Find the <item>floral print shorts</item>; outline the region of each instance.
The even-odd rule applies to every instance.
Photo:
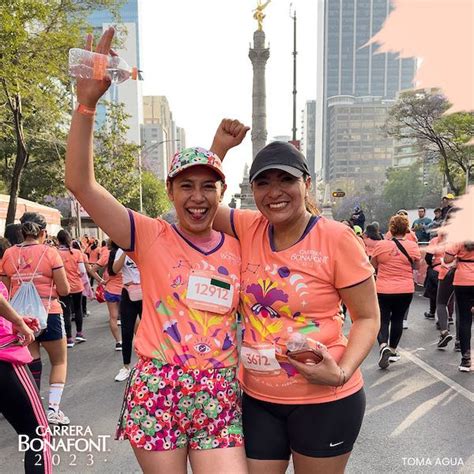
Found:
[[[236,368],[212,369],[206,370],[188,369],[163,363],[155,359],[147,359],[141,358],[131,372],[125,393],[124,400],[115,438],[121,440],[128,439],[134,447],[154,451],[162,451],[185,447],[198,450],[243,446],[243,438],[239,384],[236,377]]]

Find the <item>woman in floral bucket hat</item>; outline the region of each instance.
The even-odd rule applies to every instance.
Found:
[[[108,80],[77,80],[78,107],[74,113],[68,140],[66,163],[66,185],[94,220],[136,263],[140,272],[143,297],[142,319],[135,340],[135,348],[139,358],[129,377],[117,431],[117,439],[128,439],[144,472],[163,473],[185,473],[188,454],[194,472],[246,472],[236,369],[237,364],[236,317],[240,285],[240,249],[236,239],[212,230],[213,220],[226,187],[220,159],[210,151],[200,148],[188,148],[176,154],[172,161],[167,180],[167,193],[176,210],[177,223],[172,225],[161,219],[153,219],[125,208],[105,189],[96,182],[93,169],[93,130],[96,104],[111,84]],[[98,53],[109,54],[114,30],[109,28],[103,35],[96,49]],[[88,35],[87,48],[92,47],[92,36]]]

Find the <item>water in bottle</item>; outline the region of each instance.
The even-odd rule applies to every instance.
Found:
[[[118,56],[111,56],[93,52],[77,48],[72,48],[69,52],[69,74],[73,77],[87,79],[94,79],[98,80],[109,79],[113,83],[121,83],[129,79],[137,79],[138,75],[138,71],[136,67],[132,68],[126,63],[126,61]]]

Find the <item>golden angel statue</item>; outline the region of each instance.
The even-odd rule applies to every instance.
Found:
[[[265,17],[265,13],[264,15],[263,11],[268,5],[271,1],[272,0],[268,0],[263,4],[262,5],[262,0],[258,0],[258,4],[254,12],[253,18],[257,20],[258,24],[258,30],[262,32],[263,20]]]

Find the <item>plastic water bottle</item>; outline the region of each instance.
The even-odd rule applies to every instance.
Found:
[[[69,49],[69,72],[70,76],[78,78],[99,80],[108,79],[113,83],[121,83],[129,79],[137,80],[138,75],[138,71],[136,67],[131,68],[126,61],[118,56],[111,56],[93,52],[87,50],[76,48]]]
[[[297,333],[292,333],[288,340],[286,345],[289,352],[293,352],[305,349],[309,349],[310,347],[307,340],[306,336],[303,334],[296,332]]]

